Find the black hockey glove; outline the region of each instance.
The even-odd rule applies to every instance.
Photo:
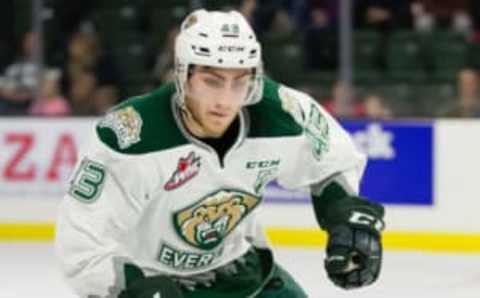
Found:
[[[378,278],[381,269],[382,255],[381,232],[384,227],[383,218],[385,209],[381,205],[359,197],[345,195],[341,198],[314,198],[315,211],[320,224],[328,232],[328,241],[326,251],[326,258],[324,263],[328,276],[334,284],[345,289],[357,288],[371,284]]]
[[[363,229],[359,229],[346,225],[342,225],[331,228],[328,232],[329,238],[327,248],[327,256],[325,262],[325,267],[328,275],[334,284],[345,289],[357,288],[371,284],[378,278],[381,269],[382,253],[382,248],[379,235]]]
[[[155,298],[159,297],[178,298],[184,298],[184,296],[178,285],[167,276],[161,276],[145,277],[142,271],[134,265],[126,264],[125,269],[126,275],[129,277],[127,281],[126,289],[121,292],[118,298]]]

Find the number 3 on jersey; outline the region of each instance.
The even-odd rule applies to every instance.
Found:
[[[93,202],[97,199],[100,194],[102,190],[105,178],[105,170],[104,166],[98,163],[88,159],[84,159],[81,164],[76,173],[71,183],[69,194],[75,198],[83,202],[89,203]]]

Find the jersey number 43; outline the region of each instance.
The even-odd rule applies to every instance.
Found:
[[[100,194],[102,190],[105,178],[105,170],[104,166],[98,163],[88,159],[84,159],[81,163],[76,172],[73,179],[69,190],[69,194],[80,201],[89,203],[93,202],[97,199]]]

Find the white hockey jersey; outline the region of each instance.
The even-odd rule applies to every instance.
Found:
[[[97,124],[90,144],[80,159],[68,193],[60,206],[56,232],[56,250],[68,282],[81,297],[115,297],[124,287],[123,264],[132,263],[140,267],[147,275],[166,274],[182,276],[208,271],[223,265],[243,255],[252,246],[266,246],[261,228],[256,222],[256,207],[261,203],[264,186],[275,178],[282,187],[293,189],[318,183],[338,173],[345,173],[351,188],[356,191],[365,165],[365,156],[357,151],[350,138],[334,119],[307,95],[265,78],[264,95],[260,103],[244,108],[239,115],[240,131],[237,140],[221,161],[212,148],[192,137],[183,125],[175,99],[175,87],[171,83],[149,94],[133,98],[113,109]]]

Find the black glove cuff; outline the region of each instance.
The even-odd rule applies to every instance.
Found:
[[[341,191],[342,187],[333,181],[324,191],[320,196],[313,196],[313,201],[314,209],[317,220],[322,228],[328,230],[335,226],[346,224],[359,229],[370,230],[374,233],[380,233],[384,228],[384,224],[383,220],[384,214],[384,207],[377,203],[369,201],[361,197],[349,195]]]

